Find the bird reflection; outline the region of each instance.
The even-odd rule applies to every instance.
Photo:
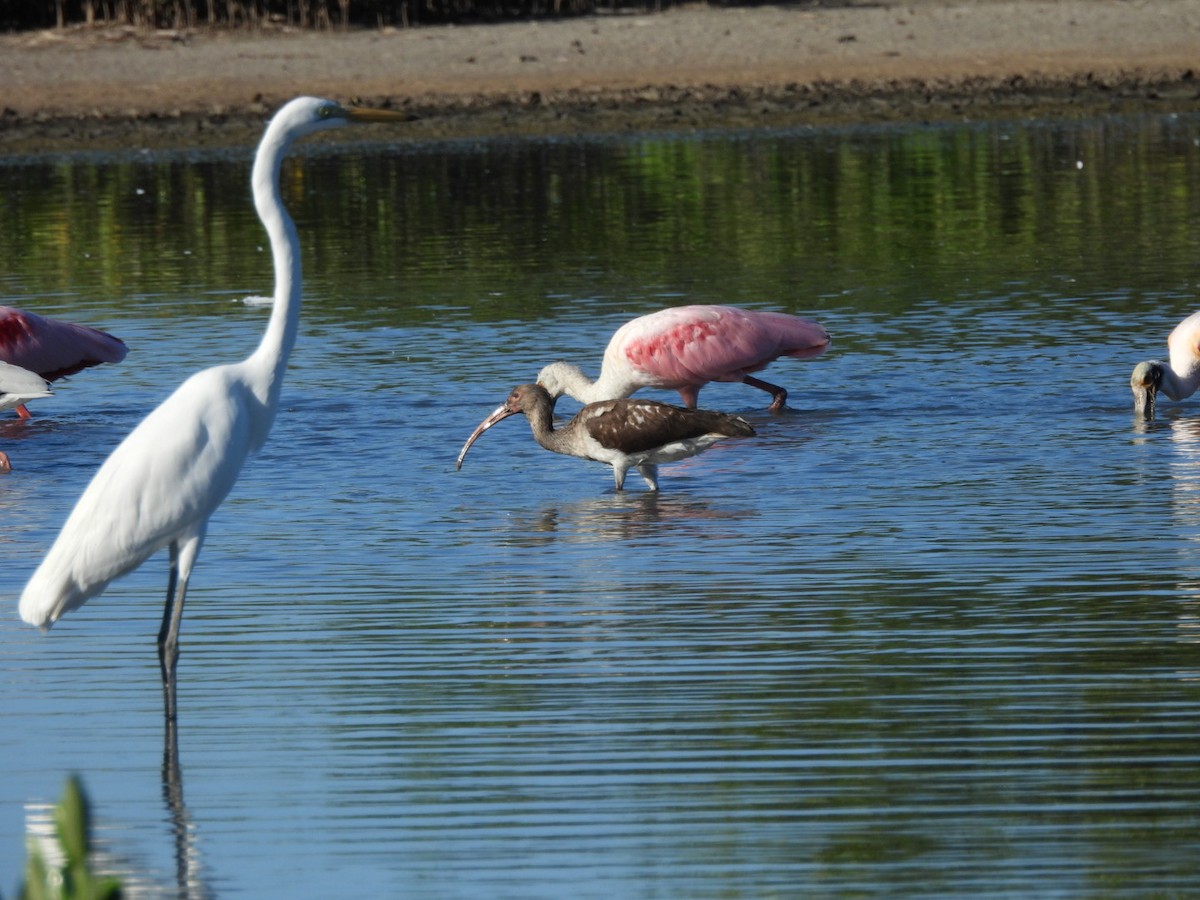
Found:
[[[1200,454],[1200,418],[1189,416],[1170,419],[1170,436],[1176,449],[1170,460],[1169,466],[1173,513],[1178,525],[1187,533],[1195,534],[1200,531]]]
[[[751,514],[748,510],[718,509],[701,500],[679,496],[663,497],[657,492],[632,493],[599,495],[567,504],[556,503],[544,505],[535,516],[512,518],[512,543],[518,546],[542,546],[561,540],[580,543],[620,541],[654,536],[665,528],[677,530],[702,521],[742,518]]]
[[[1171,532],[1178,532],[1182,540],[1176,543],[1178,563],[1167,579],[1173,581],[1178,639],[1181,644],[1194,645],[1200,642],[1200,550],[1196,545],[1200,540],[1200,417],[1178,414],[1162,419],[1146,418],[1136,411],[1133,423],[1136,444],[1149,445],[1165,434],[1171,441],[1171,452],[1162,454],[1165,465],[1148,467],[1146,473],[1138,475],[1139,483],[1147,487],[1169,486]],[[1179,668],[1176,673],[1181,681],[1193,682],[1200,680],[1200,668]]]
[[[1200,567],[1197,563],[1197,544],[1200,540],[1200,417],[1182,416],[1169,420],[1170,435],[1177,452],[1172,457],[1169,466],[1173,515],[1181,534],[1189,536],[1181,548],[1179,568],[1182,576],[1177,585],[1182,602],[1177,621],[1180,643],[1195,645],[1200,642]],[[1193,669],[1179,672],[1179,677],[1186,681],[1200,680],[1200,670]]]
[[[178,722],[174,693],[174,681],[164,687],[164,693],[169,693],[165,715],[164,745],[162,765],[162,790],[170,822],[174,846],[175,872],[177,897],[187,900],[204,900],[212,896],[204,882],[201,860],[197,844],[196,830],[185,802],[179,753]]]
[[[28,420],[23,418],[0,421],[0,440],[7,442],[22,436],[26,430],[25,425]],[[0,450],[0,474],[6,474],[12,469],[6,453]]]
[[[175,866],[173,890],[133,860],[117,855],[108,841],[93,842],[86,854],[90,870],[96,878],[115,878],[121,883],[123,896],[173,896],[182,900],[208,900],[214,895],[205,882],[196,829],[185,802],[179,752],[177,717],[170,716],[166,718],[161,774],[163,796],[170,826]],[[26,804],[26,835],[31,846],[35,846],[52,871],[61,870],[66,855],[59,841],[55,805],[41,801],[31,801]]]

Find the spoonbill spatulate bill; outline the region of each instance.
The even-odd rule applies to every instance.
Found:
[[[1154,360],[1141,362],[1134,369],[1129,382],[1133,393],[1135,414],[1147,419],[1154,417],[1157,396],[1160,392],[1173,401],[1183,400],[1193,395],[1200,386],[1200,312],[1195,312],[1179,323],[1173,330],[1168,338],[1169,362]]]

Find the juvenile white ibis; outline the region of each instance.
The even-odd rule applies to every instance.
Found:
[[[1175,327],[1168,338],[1169,363],[1155,360],[1140,362],[1133,371],[1130,383],[1134,398],[1135,413],[1147,419],[1154,417],[1156,395],[1160,391],[1170,399],[1176,401],[1190,397],[1200,386],[1200,311],[1187,317]]]
[[[719,305],[691,305],[665,309],[633,319],[615,331],[605,351],[599,377],[594,383],[575,365],[558,361],[543,368],[536,380],[556,399],[564,393],[583,403],[627,397],[645,387],[678,390],[685,407],[696,408],[699,390],[708,382],[741,382],[771,393],[773,398],[768,410],[777,411],[786,404],[786,389],[751,376],[782,355],[806,360],[822,355],[830,345],[830,336],[819,323],[785,313],[750,311]]]
[[[47,381],[53,381],[99,364],[120,362],[126,356],[127,348],[123,341],[105,332],[86,326],[49,318],[11,307],[0,306],[0,360],[37,374]],[[31,416],[23,402],[15,406],[18,415],[23,418]]]
[[[687,409],[651,400],[620,399],[589,403],[564,426],[554,430],[552,423],[553,399],[544,388],[536,384],[523,384],[513,389],[505,403],[490,414],[474,431],[460,452],[456,467],[460,469],[468,450],[483,433],[501,420],[520,413],[525,414],[538,445],[554,452],[609,464],[613,468],[616,490],[622,491],[627,470],[636,467],[651,490],[657,490],[657,465],[696,456],[723,438],[755,436],[756,431],[744,419],[718,412]]]
[[[0,361],[0,410],[21,407],[25,401],[46,397],[52,393],[47,382],[38,375],[16,366]],[[0,451],[0,474],[8,474],[11,470],[11,463],[6,453]]]

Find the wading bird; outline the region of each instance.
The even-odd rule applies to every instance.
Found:
[[[0,360],[0,411],[12,408],[20,408],[25,401],[51,396],[52,392],[46,380],[34,373]],[[6,453],[0,451],[0,474],[8,474],[11,470],[11,463]]]
[[[605,463],[613,467],[616,490],[622,491],[626,472],[635,466],[651,490],[657,490],[657,465],[698,455],[723,438],[755,436],[755,431],[745,419],[711,411],[686,409],[650,400],[620,399],[590,403],[565,425],[557,429],[552,426],[553,399],[544,388],[536,384],[523,384],[513,389],[508,398],[477,427],[461,450],[456,465],[459,470],[470,447],[484,432],[503,419],[523,412],[539,445],[554,452]]]
[[[27,401],[52,396],[52,391],[46,379],[35,373],[0,360],[0,410],[15,409]]]
[[[552,363],[541,370],[536,380],[556,399],[564,393],[583,403],[627,397],[646,387],[678,390],[685,407],[696,408],[699,390],[709,382],[742,382],[772,394],[771,411],[781,410],[786,402],[787,390],[751,376],[782,355],[806,360],[823,354],[830,346],[830,336],[819,323],[783,313],[749,311],[727,306],[693,305],[669,308],[633,319],[615,332],[605,351],[599,378],[593,383],[577,366],[564,362]]]
[[[1154,418],[1156,396],[1160,391],[1173,401],[1189,398],[1200,386],[1200,312],[1196,312],[1186,318],[1177,325],[1168,337],[1169,363],[1155,360],[1140,362],[1132,372],[1130,383],[1134,398],[1135,413],[1147,419]]]
[[[297,336],[301,297],[301,265],[298,235],[279,193],[282,160],[295,138],[354,122],[401,120],[403,115],[392,111],[345,108],[329,100],[301,97],[282,107],[267,127],[256,154],[251,180],[256,210],[268,234],[274,263],[275,289],[272,311],[259,347],[245,360],[204,370],[191,376],[124,439],[95,474],[20,599],[20,614],[27,623],[45,628],[102,591],[115,579],[131,571],[164,547],[169,550],[169,579],[158,645],[164,685],[173,688],[180,625],[188,581],[211,517],[235,483],[245,460],[263,446],[275,416],[288,357]]]
[[[123,341],[107,333],[90,327],[48,318],[12,307],[0,306],[0,360],[37,374],[47,381],[53,381],[103,363],[118,363],[126,357],[127,348]],[[22,402],[15,407],[20,418],[29,418],[30,414]]]

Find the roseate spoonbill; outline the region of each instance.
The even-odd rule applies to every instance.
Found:
[[[204,539],[208,522],[236,481],[245,460],[263,446],[275,416],[288,358],[297,335],[301,297],[301,259],[297,231],[280,198],[281,162],[295,138],[354,122],[403,120],[403,115],[394,111],[345,108],[330,100],[302,97],[283,105],[267,127],[254,160],[252,183],[254,201],[271,246],[275,279],[274,304],[258,349],[242,361],[203,370],[191,376],[127,436],[102,465],[72,511],[55,542],[25,588],[19,610],[24,621],[44,629],[106,588],[115,579],[133,570],[165,546],[169,551],[169,576],[158,646],[164,686],[173,690],[180,624],[189,577]],[[168,701],[168,719],[173,718],[173,705]]]
[[[1195,312],[1180,322],[1173,330],[1168,338],[1169,363],[1155,360],[1140,362],[1133,371],[1130,382],[1134,398],[1135,413],[1147,419],[1154,417],[1156,395],[1160,391],[1170,399],[1176,401],[1188,398],[1200,387],[1200,312]]]
[[[553,452],[606,463],[613,467],[616,490],[622,491],[627,470],[635,466],[651,490],[657,490],[657,465],[698,455],[723,438],[755,436],[755,430],[742,418],[711,411],[687,409],[651,400],[620,399],[590,403],[565,425],[557,429],[552,426],[553,399],[541,385],[523,384],[513,389],[505,403],[492,412],[474,431],[460,452],[456,467],[460,468],[471,445],[488,429],[500,421],[518,413],[525,413],[538,445]]]
[[[576,365],[558,361],[543,368],[536,380],[556,399],[564,393],[583,403],[627,397],[644,387],[678,390],[685,407],[696,408],[699,389],[711,381],[742,382],[773,394],[770,412],[784,408],[787,390],[751,376],[782,355],[806,360],[821,355],[830,347],[830,334],[816,322],[783,313],[749,311],[727,306],[691,305],[664,309],[629,321],[615,332],[606,349],[599,378],[593,383]]]
[[[0,360],[36,373],[47,381],[53,381],[99,364],[121,362],[125,357],[128,349],[123,341],[107,333],[90,327],[49,318],[11,307],[0,306]],[[29,419],[30,413],[21,402],[15,408],[20,417]]]

